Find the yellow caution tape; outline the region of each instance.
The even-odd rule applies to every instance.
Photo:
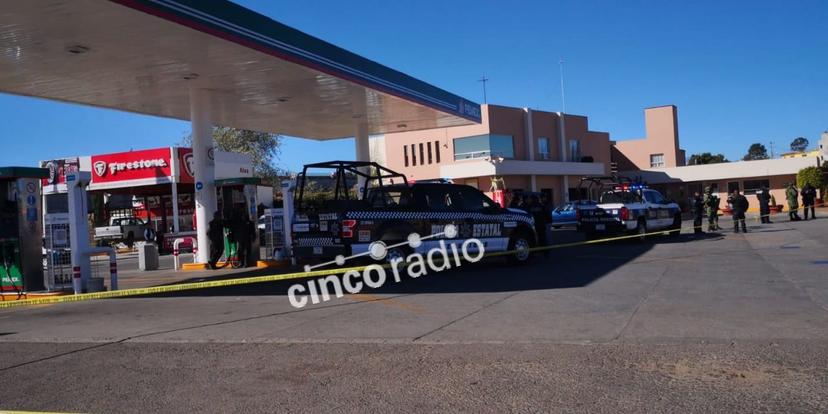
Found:
[[[209,281],[185,283],[141,288],[137,288],[72,295],[58,296],[0,302],[0,309],[24,306],[86,301],[91,300],[167,293],[172,292],[252,284],[341,274],[350,271],[363,271],[368,266],[357,266],[355,267],[330,269],[306,272],[300,272]],[[635,234],[599,239],[531,248],[527,251],[534,252],[608,242],[667,234],[677,230],[664,229],[659,231],[640,234]],[[485,257],[494,257],[515,254],[517,250],[506,251],[486,254]],[[387,263],[382,267],[388,267]]]

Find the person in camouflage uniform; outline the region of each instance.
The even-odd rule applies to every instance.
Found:
[[[705,187],[703,203],[705,207],[708,218],[708,233],[716,230],[720,230],[718,223],[718,214],[720,203],[719,197],[713,193],[711,187]]]

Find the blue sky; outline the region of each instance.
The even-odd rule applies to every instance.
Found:
[[[824,24],[828,17],[828,2],[712,1],[677,2],[657,1],[536,1],[532,2],[476,1],[329,1],[300,2],[249,0],[236,2],[311,34],[470,99],[483,101],[479,78],[484,72],[488,78],[489,103],[549,110],[561,110],[558,60],[565,59],[566,112],[589,116],[591,129],[610,132],[612,140],[643,136],[643,107],[671,104],[678,105],[681,144],[690,154],[704,151],[721,152],[731,159],[740,158],[752,142],[775,142],[776,152],[787,149],[791,139],[802,135],[815,144],[821,131],[828,129],[828,42]],[[5,113],[0,165],[33,165],[41,159],[172,145],[189,131],[189,123],[0,94],[0,112]],[[303,164],[353,154],[352,140],[321,143],[291,138],[285,141],[279,166],[295,170]]]

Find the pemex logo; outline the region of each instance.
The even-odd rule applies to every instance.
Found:
[[[183,156],[183,160],[184,168],[190,177],[194,177],[194,163],[193,154],[191,153],[187,153],[187,154]]]
[[[93,166],[95,172],[99,177],[103,177],[106,173],[107,169],[107,163],[104,161],[96,161]]]

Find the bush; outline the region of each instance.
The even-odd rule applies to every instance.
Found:
[[[822,194],[825,191],[826,183],[823,171],[819,168],[815,166],[812,166],[801,169],[797,174],[797,186],[801,189],[806,183],[810,183],[814,188],[818,189]]]

